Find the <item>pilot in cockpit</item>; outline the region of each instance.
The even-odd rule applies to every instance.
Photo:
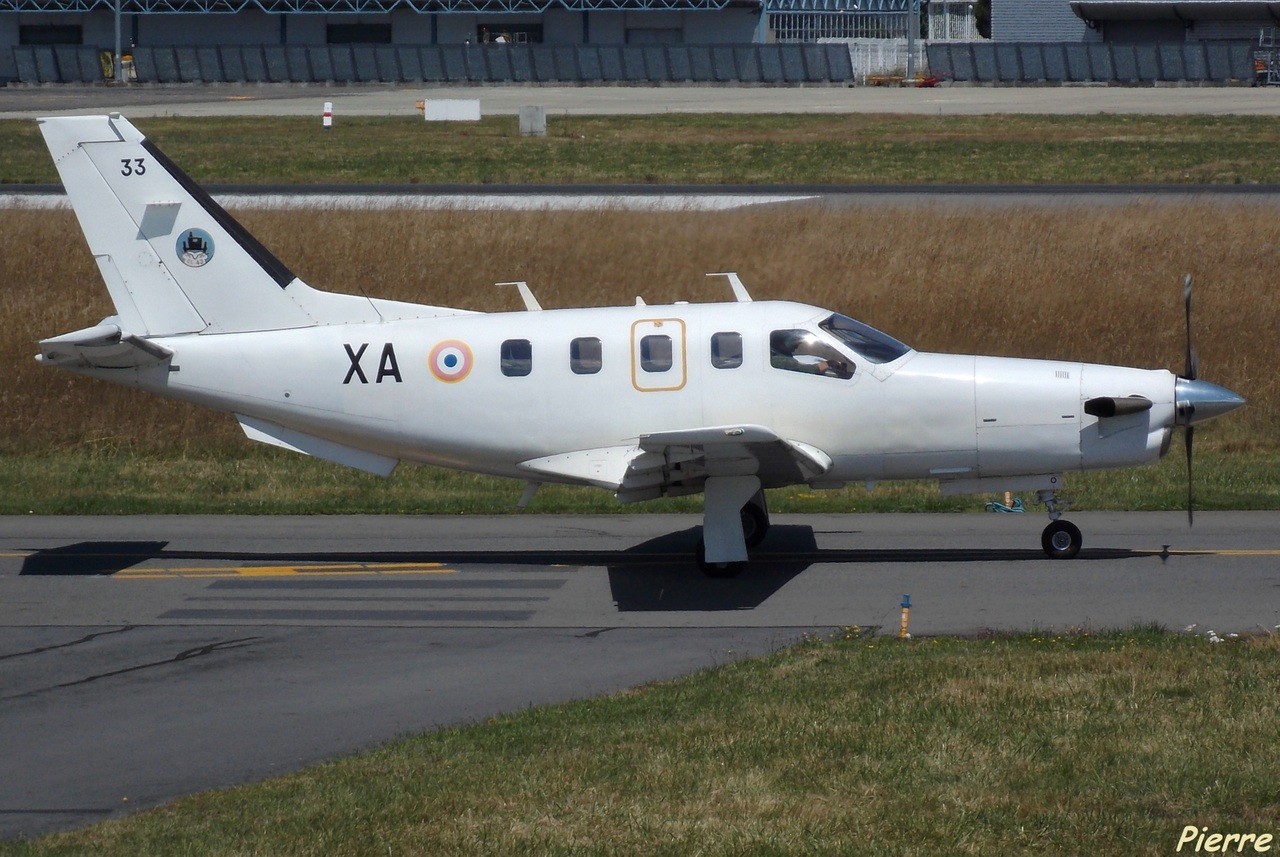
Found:
[[[809,331],[796,329],[773,331],[770,337],[771,364],[774,368],[843,379],[851,378],[853,373],[847,361],[836,350]]]

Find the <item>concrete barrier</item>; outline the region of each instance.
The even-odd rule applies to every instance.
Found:
[[[645,85],[693,82],[699,83],[784,85],[849,83],[854,77],[846,45],[833,44],[614,45],[305,45],[137,46],[133,52],[137,81],[147,83],[222,82],[519,84],[530,83]],[[28,83],[89,82],[102,80],[94,46],[22,46],[0,49],[0,80]]]
[[[1012,84],[1111,83],[1124,84],[1253,82],[1252,44],[1248,42],[1194,42],[1133,44],[1037,42],[984,42],[932,43],[927,46],[928,67],[940,79],[959,82]]]

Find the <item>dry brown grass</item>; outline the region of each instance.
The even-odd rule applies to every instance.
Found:
[[[516,295],[491,283],[525,278],[547,307],[630,303],[640,293],[650,302],[724,299],[726,286],[703,276],[708,271],[739,270],[756,297],[807,301],[860,317],[921,349],[1061,358],[1178,369],[1182,362],[1181,277],[1187,270],[1197,277],[1196,331],[1203,376],[1243,393],[1251,404],[1205,439],[1222,445],[1274,448],[1280,303],[1272,279],[1280,225],[1271,208],[1240,205],[1134,206],[1110,208],[885,208],[845,211],[793,208],[722,213],[406,212],[245,212],[242,221],[302,277],[315,287],[485,310],[516,309]],[[0,239],[0,279],[5,289],[0,346],[9,381],[0,388],[0,452],[33,452],[73,446],[124,445],[155,453],[240,445],[240,434],[229,420],[38,367],[32,359],[39,338],[94,324],[113,310],[71,213],[5,211]]]

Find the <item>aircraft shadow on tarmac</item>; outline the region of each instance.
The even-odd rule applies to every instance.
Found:
[[[145,542],[126,542],[104,541],[100,542],[81,542],[33,552],[25,558],[20,575],[29,576],[108,576],[148,560],[164,557],[168,541]]]
[[[169,550],[166,541],[87,541],[34,552],[25,558],[20,574],[28,576],[108,576],[148,561],[172,563],[178,572],[185,561],[237,564],[305,565],[319,563],[344,563],[368,565],[399,563],[440,563],[450,567],[503,566],[531,570],[571,567],[606,567],[612,595],[619,612],[740,610],[756,608],[813,564],[913,564],[985,562],[1047,562],[1041,550],[945,548],[941,549],[820,549],[811,526],[775,524],[745,570],[732,580],[703,577],[692,560],[692,551],[701,529],[696,527],[665,534],[619,551],[549,551],[545,550],[334,552],[295,553],[206,550],[196,551]],[[1090,549],[1082,551],[1074,562],[1148,558],[1152,552],[1123,549]],[[352,576],[362,573],[353,567]]]
[[[696,573],[689,559],[680,562],[680,554],[688,554],[702,531],[697,527],[660,536],[620,553],[608,566],[611,589],[619,611],[697,611],[751,609],[758,606],[813,564],[918,564],[979,562],[1050,561],[1041,550],[945,549],[820,549],[811,526],[774,524],[742,574],[730,579],[710,579]],[[1082,550],[1075,561],[1129,559],[1150,557],[1150,552],[1121,549]],[[661,558],[673,558],[677,561],[662,563]]]

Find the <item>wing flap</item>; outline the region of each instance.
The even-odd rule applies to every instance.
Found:
[[[580,484],[585,483],[616,491],[621,485],[633,461],[646,456],[635,446],[615,446],[575,451],[525,461],[518,464],[521,468],[556,481]]]
[[[635,444],[574,451],[521,462],[521,467],[537,475],[559,481],[593,485],[613,490],[622,503],[700,492],[707,478],[756,475],[766,488],[808,482],[829,471],[833,460],[820,449],[797,441],[785,440],[763,425],[705,427],[640,435]]]
[[[832,467],[833,461],[824,451],[802,442],[783,439],[767,427],[754,425],[712,427],[650,434],[640,437],[640,448],[650,453],[664,455],[670,464],[702,463],[703,476],[726,476],[759,475],[766,487],[808,482],[822,475]]]

